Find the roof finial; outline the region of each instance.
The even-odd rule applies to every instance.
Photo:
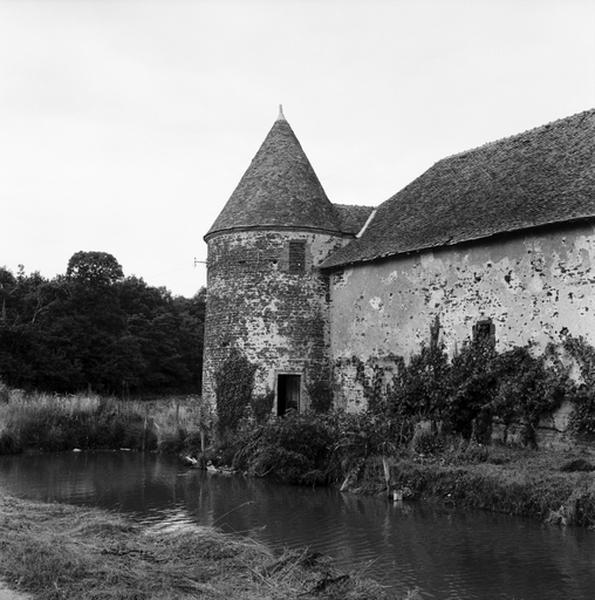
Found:
[[[283,120],[284,121],[286,120],[284,115],[283,113],[283,109],[282,104],[279,104],[279,112],[278,116],[276,120],[279,121]]]

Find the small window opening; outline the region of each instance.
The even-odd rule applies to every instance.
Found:
[[[303,273],[305,270],[305,250],[306,244],[305,240],[293,240],[289,242],[289,272],[294,273]]]
[[[492,320],[488,318],[489,319],[482,319],[476,322],[476,323],[473,327],[473,342],[482,342],[495,343],[495,325]]]
[[[277,382],[277,416],[284,416],[288,410],[299,410],[300,402],[300,393],[301,375],[279,374]]]

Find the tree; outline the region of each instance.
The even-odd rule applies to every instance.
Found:
[[[140,278],[123,276],[121,266],[112,255],[100,252],[76,252],[69,261],[67,273],[47,280],[38,273],[26,275],[21,267],[16,277],[6,269],[0,269],[0,375],[10,386],[59,392],[75,392],[90,386],[98,392],[130,394],[181,392],[195,392],[200,389],[205,305],[205,289],[200,290],[193,298],[174,297],[166,288],[149,286]]]
[[[76,281],[94,286],[100,285],[104,286],[108,286],[122,280],[124,276],[122,268],[114,256],[106,252],[94,251],[78,251],[69,260],[66,273],[66,276]]]

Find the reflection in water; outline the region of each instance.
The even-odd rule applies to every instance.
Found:
[[[536,522],[481,512],[463,512],[421,504],[392,505],[380,500],[339,493],[335,490],[302,488],[277,485],[258,480],[213,475],[186,469],[171,458],[120,452],[0,457],[0,488],[22,497],[98,506],[127,513],[137,520],[149,524],[187,524],[216,525],[227,531],[251,536],[274,548],[306,546],[334,557],[341,567],[361,571],[398,591],[419,587],[425,598],[448,599],[526,599],[592,598],[595,587],[595,532],[542,526]]]

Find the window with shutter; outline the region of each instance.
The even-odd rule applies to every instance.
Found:
[[[473,340],[477,342],[486,341],[484,342],[495,343],[495,325],[491,319],[484,319],[477,321],[473,328]]]
[[[292,273],[303,273],[305,270],[305,254],[306,242],[303,240],[293,240],[289,242],[289,251],[288,270]]]

